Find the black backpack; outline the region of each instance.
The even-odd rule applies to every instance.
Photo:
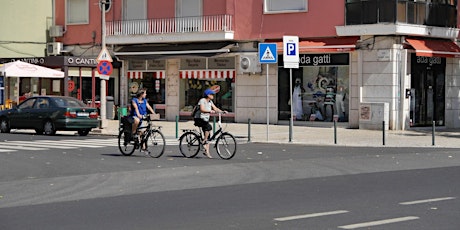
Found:
[[[192,117],[195,117],[196,113],[200,110],[200,106],[198,104],[194,106],[191,114]]]

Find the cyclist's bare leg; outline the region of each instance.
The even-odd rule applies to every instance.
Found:
[[[133,135],[136,134],[136,131],[139,125],[140,121],[141,120],[137,117],[133,117],[134,119],[134,121],[132,125],[132,133]]]
[[[210,134],[210,131],[205,131],[204,134],[204,142],[205,144],[203,145],[205,150],[205,154],[208,158],[212,158],[212,157],[209,151],[209,147],[210,145],[208,141],[208,138]]]

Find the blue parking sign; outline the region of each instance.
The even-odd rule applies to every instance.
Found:
[[[295,56],[296,54],[296,44],[294,43],[286,43],[286,45],[287,55],[291,56]]]

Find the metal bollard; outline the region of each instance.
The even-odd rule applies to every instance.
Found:
[[[248,122],[248,142],[251,142],[251,120],[249,117]]]
[[[383,145],[385,145],[385,121],[382,121],[382,137]]]
[[[432,146],[435,146],[435,121],[433,121],[432,126]]]
[[[216,128],[216,118],[217,117],[213,116],[213,136],[215,134]]]
[[[334,120],[334,144],[337,144],[337,122],[338,121]]]
[[[178,136],[179,128],[178,126],[179,116],[176,115],[175,121],[176,125],[176,130],[175,137],[177,140]]]
[[[290,119],[289,122],[289,140],[290,144],[292,141],[292,131],[293,133],[292,127],[293,123],[292,125],[292,119]]]

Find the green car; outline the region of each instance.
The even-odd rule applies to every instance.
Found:
[[[77,100],[76,98],[63,96],[35,96],[27,99],[17,106],[11,109],[0,111],[0,132],[5,133],[9,133],[11,129],[34,129],[37,134],[54,135],[58,130],[67,131],[78,131],[79,136],[86,136],[94,128],[99,127],[98,113],[96,108],[89,107],[81,101]]]

